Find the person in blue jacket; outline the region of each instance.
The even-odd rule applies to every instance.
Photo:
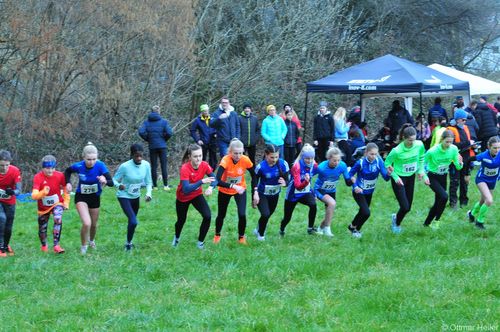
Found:
[[[445,119],[446,119],[447,124],[449,120],[448,117],[446,110],[441,106],[441,99],[440,97],[436,97],[434,101],[434,105],[428,111],[428,118],[427,120],[429,124],[434,123],[435,120],[440,118],[441,117]]]
[[[352,185],[346,163],[340,159],[343,157],[340,149],[336,147],[331,147],[326,154],[326,160],[320,163],[318,167],[318,177],[314,186],[314,191],[316,198],[325,204],[325,216],[317,230],[318,235],[325,235],[329,237],[333,237],[331,230],[331,224],[336,205],[336,193],[337,185],[341,175],[343,176],[347,185]]]
[[[217,166],[217,157],[216,130],[210,126],[210,119],[209,106],[206,104],[202,104],[200,107],[201,114],[194,120],[191,126],[190,132],[191,136],[196,143],[202,148],[203,161],[207,161],[211,168],[215,170]]]
[[[377,145],[374,143],[369,143],[366,145],[365,156],[356,162],[349,172],[349,177],[352,178],[352,193],[355,200],[359,207],[359,210],[348,228],[354,238],[361,238],[362,235],[360,231],[363,225],[370,216],[370,205],[378,176],[380,173],[386,182],[390,179],[390,174],[386,168],[382,159],[378,154],[379,150]]]
[[[279,147],[281,157],[284,156],[284,140],[286,136],[287,132],[287,128],[283,119],[277,114],[276,107],[273,105],[268,105],[266,108],[268,115],[262,122],[261,134],[266,144],[273,144]]]
[[[167,154],[167,142],[173,134],[173,132],[167,120],[161,117],[160,112],[160,108],[157,104],[151,108],[151,112],[143,123],[139,129],[139,134],[141,138],[148,142],[151,166],[151,171],[153,183],[153,188],[157,190],[157,175],[158,157],[160,160],[160,164],[165,192],[170,190],[168,183]]]
[[[230,141],[234,138],[240,139],[240,123],[233,106],[231,106],[228,97],[223,96],[217,110],[212,115],[210,122],[210,127],[216,129],[216,139],[220,157],[221,159],[227,154]]]

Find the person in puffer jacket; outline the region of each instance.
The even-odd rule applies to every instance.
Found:
[[[167,142],[173,134],[173,132],[167,120],[161,117],[160,112],[160,107],[156,105],[151,108],[151,112],[141,126],[138,131],[140,137],[148,142],[153,185],[153,189],[157,190],[157,175],[158,157],[160,160],[160,164],[163,182],[165,191],[169,191],[168,179],[167,156]]]
[[[261,134],[266,144],[274,144],[279,148],[281,156],[284,156],[284,139],[287,133],[287,128],[283,119],[277,114],[276,107],[273,105],[268,105],[266,108],[268,115],[262,122]]]
[[[479,127],[478,135],[478,139],[482,142],[481,147],[481,151],[485,151],[487,148],[487,143],[490,138],[498,135],[497,117],[493,111],[487,105],[485,97],[482,95],[476,109],[473,114]]]
[[[257,118],[253,113],[252,107],[249,103],[243,105],[243,112],[241,112],[239,116],[240,130],[240,135],[239,139],[243,142],[244,146],[244,151],[248,156],[255,166],[256,147],[257,141],[259,137],[260,125]]]
[[[216,129],[217,143],[219,150],[220,158],[223,158],[227,153],[230,141],[234,138],[240,138],[240,123],[237,115],[235,111],[233,106],[231,106],[228,98],[225,96],[222,98],[217,110],[212,114],[210,121],[210,127]]]
[[[326,161],[326,153],[329,147],[333,146],[333,142],[335,137],[335,127],[334,120],[330,112],[327,108],[328,103],[322,100],[318,113],[314,118],[313,133],[314,145],[317,149],[316,157],[318,162]]]

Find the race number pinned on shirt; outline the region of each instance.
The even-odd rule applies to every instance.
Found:
[[[483,175],[484,174],[486,176],[497,176],[499,168],[492,168],[484,167]]]
[[[447,165],[443,166],[439,166],[437,170],[437,174],[442,175],[446,174],[448,171],[449,166]]]
[[[241,183],[242,177],[240,176],[238,177],[227,177],[226,182],[230,184],[235,185],[239,183]]]
[[[300,190],[296,188],[294,192],[296,193],[294,194],[302,194],[310,192],[310,182],[306,187]]]
[[[127,189],[128,194],[133,195],[138,195],[140,193],[141,185],[142,184],[130,184],[128,187],[128,191]]]
[[[331,191],[336,190],[337,182],[339,181],[326,181],[322,183],[321,189],[327,191]]]
[[[4,190],[0,189],[0,199],[10,199],[11,197],[10,195],[6,194],[6,192]]]
[[[49,207],[54,205],[58,203],[59,203],[59,198],[57,194],[53,194],[55,195],[47,196],[42,198],[42,205],[45,206]]]
[[[274,195],[279,194],[281,190],[281,186],[279,185],[265,185],[264,194],[265,195]]]
[[[414,163],[404,164],[403,163],[402,169],[403,167],[403,172],[408,173],[412,173],[416,172],[417,168],[417,164],[415,161]]]
[[[375,188],[377,179],[370,180],[364,179],[362,179],[362,186],[361,186],[363,190],[371,190]]]
[[[87,185],[85,184],[81,184],[80,186],[80,190],[82,194],[93,194],[98,192],[98,184]]]

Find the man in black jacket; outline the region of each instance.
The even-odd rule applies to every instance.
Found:
[[[476,109],[473,113],[479,127],[478,137],[481,142],[481,150],[484,151],[487,149],[487,142],[489,138],[498,135],[497,118],[494,112],[487,106],[485,98],[481,97]]]
[[[320,108],[314,120],[313,132],[314,146],[317,147],[316,160],[317,158],[318,163],[322,161],[326,160],[326,153],[329,147],[333,145],[335,129],[334,122],[333,118],[330,112],[327,108],[327,103],[323,100],[320,104]]]
[[[243,112],[241,112],[239,116],[240,130],[240,139],[244,145],[244,150],[247,155],[255,166],[256,146],[259,135],[260,129],[260,125],[257,118],[253,113],[252,107],[249,103],[243,105]]]
[[[399,100],[394,100],[392,104],[392,108],[388,115],[388,116],[385,122],[390,130],[390,138],[393,143],[397,140],[399,134],[399,130],[401,129],[404,124],[409,123],[413,126],[416,125],[414,119],[410,113],[403,107],[400,104]]]

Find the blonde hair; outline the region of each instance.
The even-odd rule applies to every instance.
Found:
[[[298,162],[302,159],[302,156],[304,152],[315,152],[315,151],[314,147],[310,144],[309,143],[305,143],[301,151],[294,162],[294,164]]]
[[[342,107],[339,107],[336,111],[334,115],[334,120],[341,120],[345,121],[346,117],[346,109]]]
[[[87,145],[83,148],[82,155],[84,159],[86,155],[94,154],[98,155],[98,151],[94,144],[91,142],[87,142]]]
[[[334,155],[338,155],[338,156],[342,157],[343,155],[342,151],[337,147],[330,147],[326,153],[326,159],[330,159],[330,157]]]
[[[273,109],[276,111],[276,107],[273,105],[268,105],[266,108],[267,113],[271,112],[269,111]]]
[[[242,148],[243,150],[244,146],[243,143],[238,139],[237,138],[233,138],[230,142],[228,149],[230,153],[231,152],[236,148]]]

